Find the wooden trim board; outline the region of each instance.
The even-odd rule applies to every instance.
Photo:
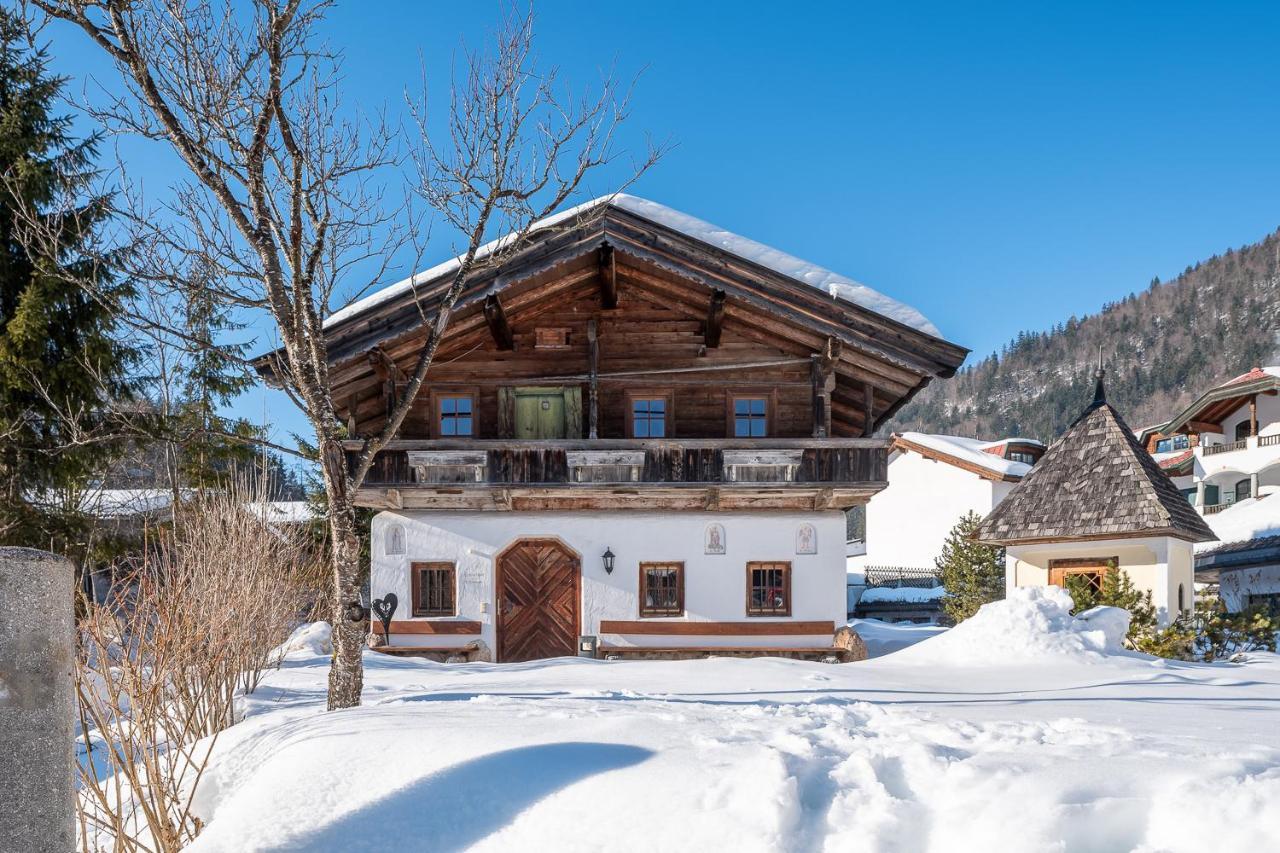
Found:
[[[642,621],[602,620],[599,626],[599,633],[606,634],[662,635],[673,636],[786,636],[835,634],[835,623],[831,621],[803,621],[769,622],[761,621],[739,622],[689,621],[668,621],[646,620]]]
[[[432,620],[407,620],[391,621],[390,626],[390,634],[422,634],[451,635],[478,635],[482,633],[482,624],[476,621],[449,619]],[[373,629],[377,633],[381,633],[381,623],[374,622]]]

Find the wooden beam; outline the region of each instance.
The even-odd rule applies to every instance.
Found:
[[[597,323],[594,318],[588,321],[587,332],[589,347],[589,410],[588,416],[589,426],[589,439],[598,439],[598,375],[599,353]]]
[[[841,342],[833,337],[828,337],[822,352],[811,355],[812,407],[812,436],[817,437],[826,437],[831,435],[832,413],[831,397],[836,385],[835,368],[841,349]]]
[[[759,621],[737,622],[695,621],[680,622],[649,620],[640,621],[600,620],[599,631],[603,634],[608,633],[642,635],[691,636],[789,636],[834,634],[835,627],[832,621]]]
[[[1193,420],[1188,422],[1185,426],[1190,430],[1197,433],[1223,433],[1223,427],[1217,423]]]
[[[419,635],[424,634],[447,635],[477,635],[482,633],[481,622],[465,620],[433,620],[429,621],[409,620],[391,621],[390,628],[390,634],[412,634]]]
[[[492,337],[500,350],[510,351],[514,349],[514,337],[499,295],[494,293],[486,296],[483,308],[484,315]]]
[[[871,384],[865,382],[864,387],[863,410],[864,419],[863,424],[863,433],[864,437],[871,437],[874,433],[875,429],[874,406],[874,390]]]
[[[599,272],[602,307],[609,310],[617,308],[618,302],[616,264],[615,252],[613,246],[606,242],[599,248]]]
[[[1250,436],[1258,436],[1258,430],[1257,393],[1250,397]]]
[[[717,348],[720,344],[725,313],[726,294],[724,290],[714,289],[711,294],[706,321],[705,346],[709,348]]]

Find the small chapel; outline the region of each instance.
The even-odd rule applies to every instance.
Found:
[[[1141,444],[1115,408],[1106,401],[1103,369],[1098,370],[1093,401],[1011,492],[983,521],[974,535],[977,541],[1006,548],[1006,587],[1065,585],[1068,575],[1078,575],[1100,588],[1106,573],[1123,569],[1138,589],[1149,591],[1161,626],[1194,609],[1194,544],[1216,540],[1213,532]]]

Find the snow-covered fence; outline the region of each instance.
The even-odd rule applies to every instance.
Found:
[[[33,549],[0,547],[0,781],[0,848],[31,853],[65,853],[75,848],[73,765],[74,696],[72,678],[74,627],[73,623],[74,569],[65,558]]]
[[[865,569],[866,587],[911,587],[930,588],[941,586],[941,576],[935,569],[915,567],[881,566],[869,566]]]

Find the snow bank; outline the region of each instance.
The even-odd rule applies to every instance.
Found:
[[[1226,544],[1242,542],[1261,537],[1280,535],[1280,496],[1268,495],[1261,498],[1252,498],[1240,501],[1219,513],[1206,516],[1205,520],[1218,538],[1218,541],[1197,543],[1194,550],[1198,553],[1213,550]]]
[[[945,595],[946,589],[940,586],[932,588],[912,587],[875,587],[867,589],[860,598],[860,603],[922,603],[940,600]]]
[[[332,629],[329,623],[322,621],[299,625],[286,641],[274,651],[272,657],[282,658],[292,653],[304,653],[310,656],[326,656],[332,654]]]
[[[1099,607],[1073,617],[1070,612],[1073,602],[1069,594],[1058,586],[1015,588],[1006,599],[984,605],[977,614],[941,635],[892,656],[896,663],[942,663],[961,666],[998,664],[1009,661],[1041,658],[1091,660],[1122,651],[1122,643],[1128,628],[1129,613],[1119,608]]]
[[[662,225],[825,292],[831,296],[862,307],[934,337],[941,337],[940,331],[919,311],[858,282],[681,212],[652,201],[624,194],[596,198],[541,220],[533,226],[534,230],[562,225],[602,204],[609,204],[643,218]],[[378,305],[410,292],[456,270],[461,260],[459,256],[369,295],[329,316],[323,323],[327,329]],[[476,257],[484,258],[510,241],[509,233],[480,247]]]
[[[876,619],[853,619],[847,624],[856,631],[866,645],[869,658],[876,658],[897,652],[944,632],[949,629],[941,626],[901,622],[891,623]]]

